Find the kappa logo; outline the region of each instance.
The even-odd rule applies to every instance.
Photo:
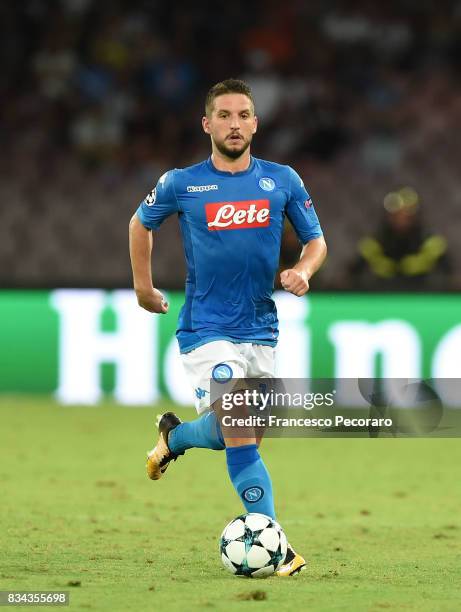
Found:
[[[204,398],[208,392],[208,391],[199,387],[195,389],[195,394],[197,398],[199,400]]]
[[[273,179],[266,177],[259,179],[259,187],[264,190],[270,192],[274,190],[275,188],[275,183]]]
[[[268,199],[261,200],[251,200],[235,202],[226,202],[210,203],[205,205],[207,223],[209,231],[226,230],[244,229],[268,227],[270,223],[270,204]]]
[[[218,190],[218,185],[214,184],[210,185],[187,186],[187,192],[191,193],[196,192],[206,192],[211,191]]]

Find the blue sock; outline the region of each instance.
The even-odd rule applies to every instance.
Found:
[[[215,450],[223,450],[225,446],[220,426],[218,422],[214,411],[209,411],[202,415],[194,421],[181,423],[177,426],[169,433],[168,442],[168,446],[173,453],[179,454],[191,448],[207,448]]]
[[[247,512],[255,512],[264,514],[275,519],[275,514],[271,479],[266,467],[259,454],[256,443],[247,445],[235,447],[227,447],[226,451],[228,471],[234,487],[242,500]]]

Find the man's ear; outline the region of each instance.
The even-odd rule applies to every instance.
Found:
[[[209,120],[207,116],[203,116],[202,119],[202,127],[205,133],[209,134],[210,133],[209,124]]]
[[[257,130],[258,124],[258,118],[256,115],[254,118],[254,125],[253,132],[251,133],[255,134]]]

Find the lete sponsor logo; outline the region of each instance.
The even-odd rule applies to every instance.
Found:
[[[222,202],[206,204],[206,214],[208,229],[211,231],[253,228],[268,227],[270,223],[270,204],[268,199],[252,200],[233,202]]]

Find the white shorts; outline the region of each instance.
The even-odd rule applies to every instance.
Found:
[[[249,343],[233,343],[224,339],[207,343],[181,356],[186,373],[194,391],[196,409],[199,415],[210,407],[210,378],[275,378],[275,347]]]

